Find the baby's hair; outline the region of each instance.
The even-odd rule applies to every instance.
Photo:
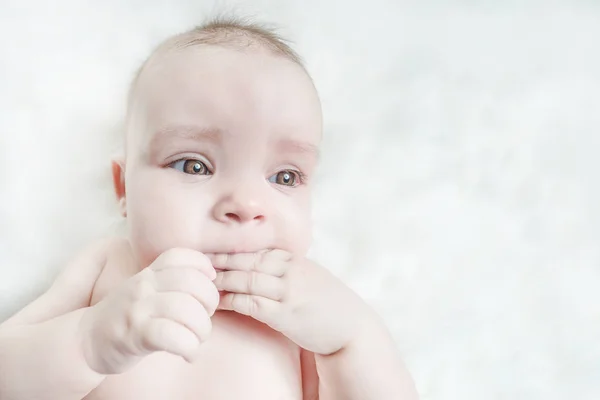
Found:
[[[253,47],[267,50],[274,54],[288,59],[305,69],[304,63],[300,57],[290,46],[274,29],[262,24],[238,17],[230,17],[218,16],[210,19],[194,28],[170,37],[158,45],[141,66],[138,70],[130,86],[127,103],[127,115],[129,115],[139,80],[146,67],[155,59],[170,52],[196,46],[207,45],[219,46],[243,51]]]
[[[289,59],[300,65],[303,64],[299,56],[274,29],[268,27],[263,24],[254,23],[240,18],[228,17],[218,17],[212,19],[197,27],[180,35],[176,35],[173,39],[181,48],[197,45],[216,45],[241,49],[245,47],[250,47],[254,45],[262,46],[277,55],[280,55]]]

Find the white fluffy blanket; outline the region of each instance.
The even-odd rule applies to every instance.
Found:
[[[264,1],[230,7],[278,24],[304,56],[321,93],[326,117],[326,140],[315,208],[316,234],[312,255],[363,295],[385,317],[416,380],[423,399],[464,399],[591,400],[600,398],[600,9],[594,1],[378,1]],[[47,1],[3,0],[0,4],[0,321],[43,292],[66,260],[83,244],[108,231],[116,221],[109,177],[109,157],[116,147],[127,82],[151,47],[167,35],[192,26],[215,8],[212,2],[176,0],[134,1]]]

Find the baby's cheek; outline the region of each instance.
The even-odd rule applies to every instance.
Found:
[[[279,231],[280,238],[285,244],[288,250],[297,255],[305,256],[312,242],[312,227],[310,211],[303,208],[297,209],[293,213],[288,213],[286,218],[282,218],[282,222]]]
[[[197,212],[197,208],[187,206],[176,200],[177,196],[166,196],[162,193],[157,193],[153,191],[143,191],[140,196],[132,196],[128,213],[129,237],[134,252],[142,268],[148,267],[161,253],[175,247],[194,247],[194,240],[198,235],[198,220],[192,213]]]
[[[138,209],[137,212],[129,216],[129,238],[134,252],[140,264],[140,268],[144,268],[151,264],[159,255],[167,249],[169,234],[167,225],[164,229],[160,229],[160,225],[164,225],[156,213],[146,213]]]
[[[168,218],[162,219],[155,214],[154,216],[149,215],[145,218],[131,223],[130,236],[132,247],[140,263],[140,267],[144,268],[150,265],[159,255],[168,250],[176,247],[185,248],[195,248],[197,243],[193,240],[198,234],[190,228],[190,219],[182,220],[178,224],[174,218]],[[141,214],[139,217],[144,218]]]
[[[299,235],[293,252],[294,253],[305,257],[311,245],[312,241],[312,232],[309,228],[306,231]]]

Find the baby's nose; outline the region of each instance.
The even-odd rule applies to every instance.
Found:
[[[261,222],[265,219],[265,215],[262,202],[255,196],[229,195],[219,201],[214,208],[214,217],[219,221],[225,223],[245,223],[253,221]]]

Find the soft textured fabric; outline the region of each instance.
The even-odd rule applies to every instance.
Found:
[[[367,1],[266,1],[219,3],[177,0],[161,1],[48,1],[3,0],[0,7],[0,321],[45,290],[56,273],[80,246],[120,225],[110,185],[109,158],[118,147],[127,84],[151,47],[169,34],[186,29],[214,10],[234,10],[277,23],[306,61],[323,99],[326,134],[315,202],[315,242],[310,254],[337,274],[375,306],[389,324],[424,399],[580,399],[600,399],[600,131],[600,4],[593,1]]]

